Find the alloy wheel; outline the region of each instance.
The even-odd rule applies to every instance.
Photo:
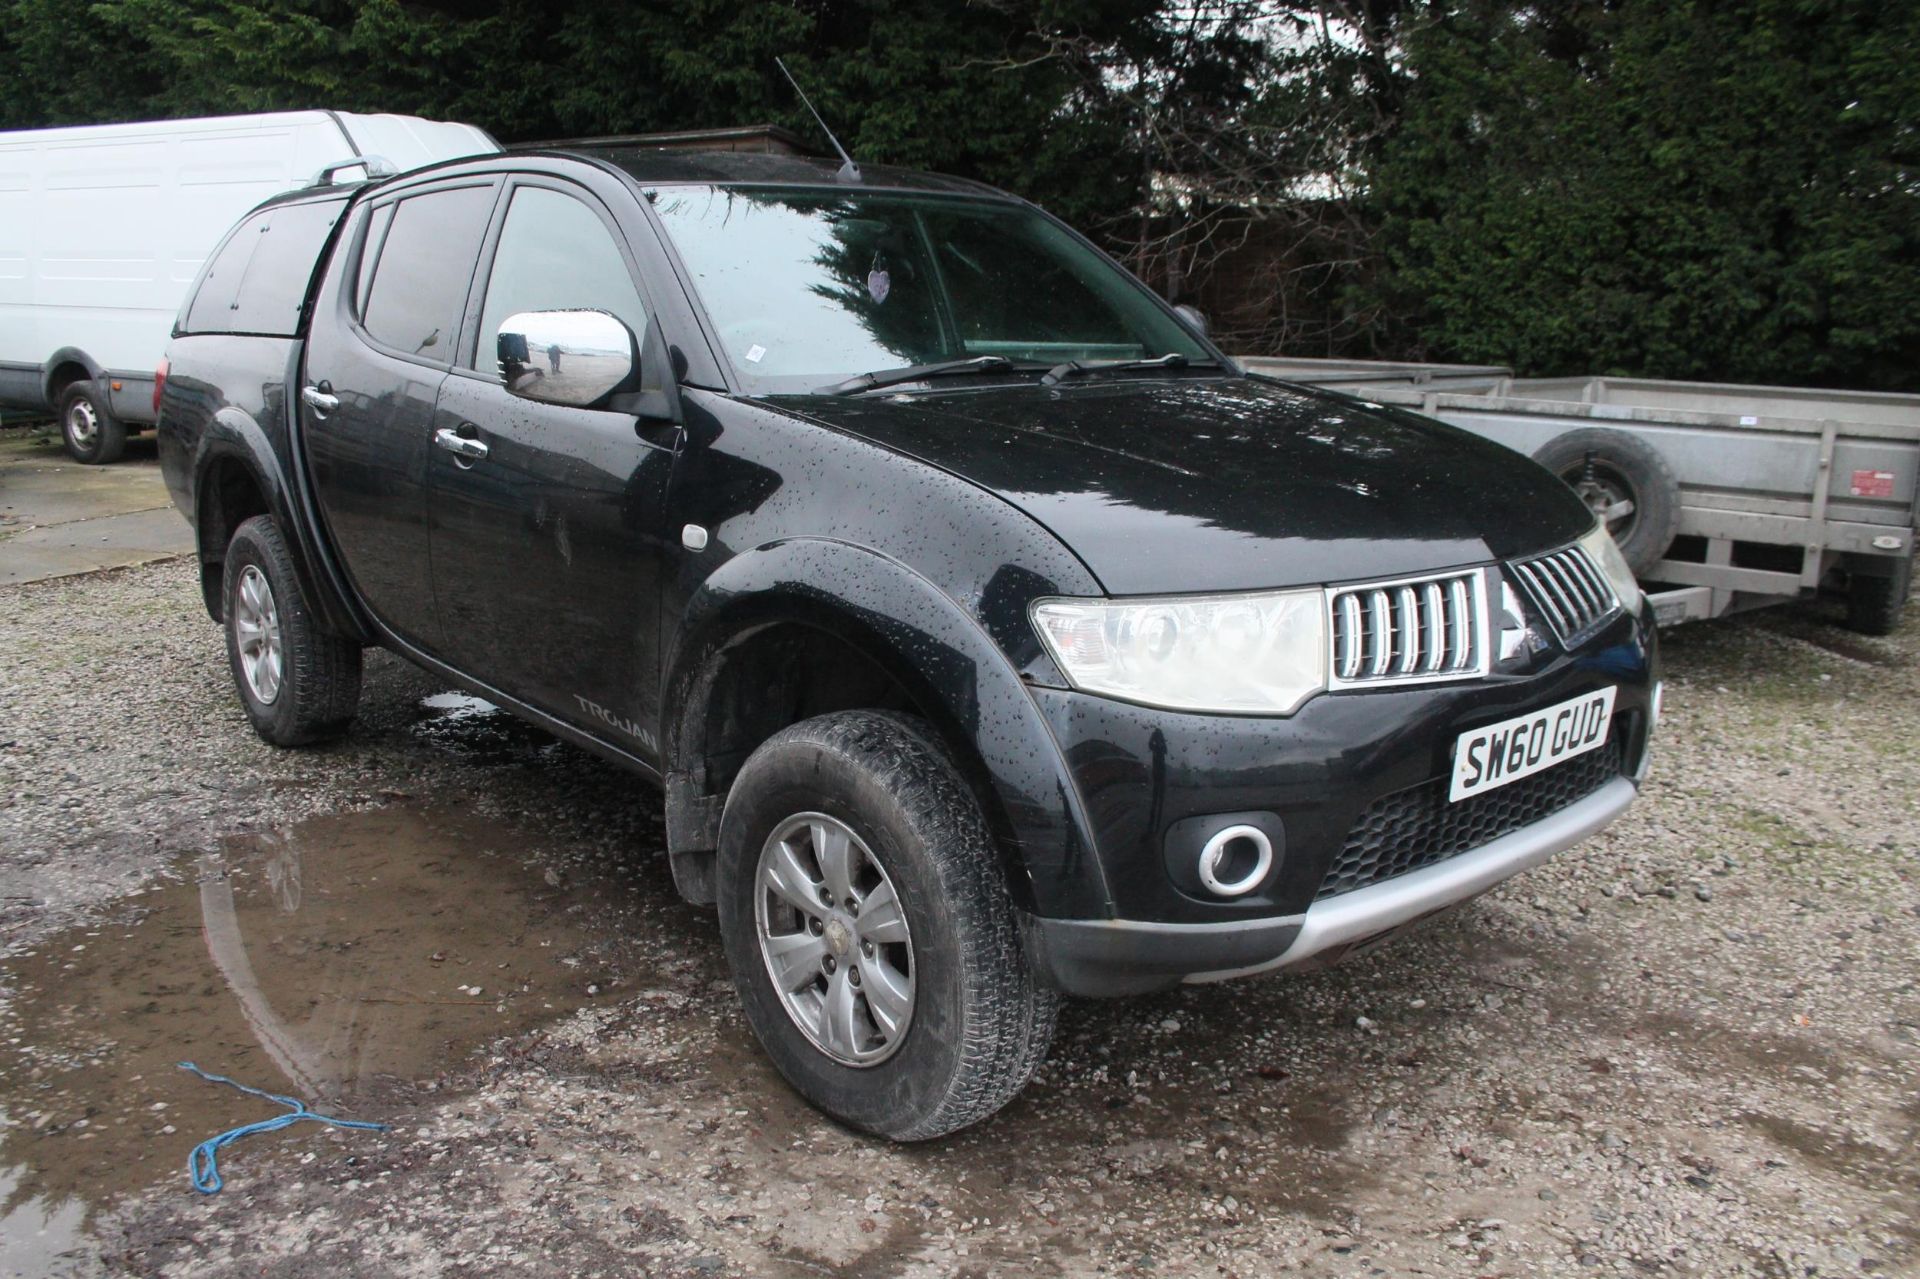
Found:
[[[760,951],[770,978],[788,1015],[815,1047],[837,1062],[858,1067],[878,1065],[899,1049],[909,1029],[914,1011],[915,981],[911,938],[904,910],[890,878],[861,837],[840,820],[821,813],[801,813],[778,824],[764,844],[755,873],[755,913]]]
[[[258,702],[267,706],[274,701],[282,685],[284,673],[284,652],[281,630],[271,586],[264,574],[250,563],[243,569],[233,603],[233,623],[243,674],[250,691]]]

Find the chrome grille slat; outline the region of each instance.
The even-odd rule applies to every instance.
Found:
[[[1426,638],[1427,650],[1423,670],[1427,673],[1438,671],[1445,655],[1444,609],[1442,589],[1437,583],[1427,582],[1424,587],[1426,614]]]
[[[1606,576],[1582,546],[1572,546],[1511,565],[1513,572],[1564,645],[1581,638],[1621,610],[1622,605]]]
[[[1412,586],[1401,586],[1397,592],[1400,609],[1400,622],[1396,636],[1398,655],[1396,674],[1404,676],[1410,673],[1420,659],[1419,624],[1417,598]]]
[[[1488,670],[1485,578],[1482,569],[1332,588],[1326,591],[1331,649],[1329,657],[1330,685],[1336,688],[1467,678]]]
[[[1466,664],[1474,646],[1467,641],[1475,619],[1469,615],[1469,593],[1464,580],[1456,578],[1449,583],[1448,591],[1452,607],[1447,621],[1449,646],[1449,671],[1456,671]]]
[[[1392,658],[1391,633],[1389,624],[1390,604],[1387,593],[1382,589],[1369,592],[1370,643],[1373,648],[1369,674],[1376,679],[1385,674]]]

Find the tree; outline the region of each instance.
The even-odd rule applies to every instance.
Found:
[[[1920,7],[1835,0],[1691,0],[1663,5],[1600,3],[1518,6],[1476,1],[1408,25],[1404,39],[1411,84],[1404,111],[1372,174],[1372,195],[1386,231],[1386,278],[1372,302],[1395,316],[1405,349],[1458,360],[1503,362],[1537,374],[1605,372],[1679,378],[1910,388],[1920,387],[1920,318],[1911,301],[1920,285],[1920,74],[1910,52],[1920,45]]]
[[[817,130],[772,63],[783,55],[842,138],[861,159],[940,169],[1033,193],[1073,220],[1097,223],[1131,200],[1139,171],[1125,158],[1119,122],[1065,107],[1073,85],[1066,71],[1036,54],[1045,0],[991,7],[955,0],[834,4],[795,0],[749,5],[713,0],[617,3],[594,0],[446,0],[430,7],[389,0],[93,0],[77,23],[73,7],[55,0],[0,0],[0,53],[11,72],[0,88],[0,128],[320,107],[416,114],[475,122],[508,142],[563,136],[775,122],[812,137]]]

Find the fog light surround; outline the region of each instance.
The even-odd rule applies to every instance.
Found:
[[[1207,840],[1198,858],[1197,873],[1202,885],[1216,896],[1232,898],[1249,894],[1266,879],[1274,864],[1274,849],[1269,836],[1255,825],[1237,824],[1219,830]]]

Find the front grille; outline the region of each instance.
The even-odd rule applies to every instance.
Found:
[[[1608,744],[1514,783],[1455,804],[1447,801],[1450,779],[1442,777],[1380,798],[1360,816],[1316,895],[1318,901],[1405,874],[1481,846],[1545,818],[1590,795],[1624,771],[1625,718],[1614,719]]]
[[[1487,653],[1483,574],[1477,571],[1329,589],[1330,683],[1335,688],[1466,678],[1486,673]]]
[[[1621,604],[1606,577],[1582,547],[1574,546],[1532,559],[1514,563],[1512,567],[1539,608],[1544,612],[1563,644],[1577,640],[1620,609]]]

